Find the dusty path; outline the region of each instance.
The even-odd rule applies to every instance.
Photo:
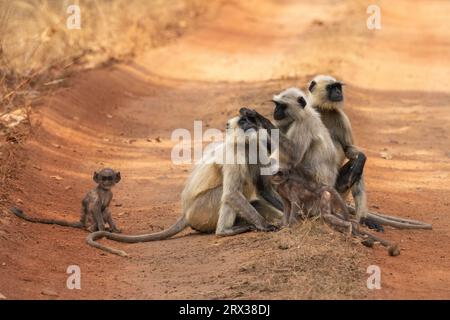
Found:
[[[447,13],[450,5],[442,1],[381,2],[383,30],[367,31],[364,1],[350,1],[340,4],[326,0],[309,4],[299,4],[293,1],[247,1],[243,4],[232,2],[224,6],[218,15],[172,45],[151,51],[130,64],[86,72],[73,78],[69,84],[44,101],[34,115],[35,129],[20,158],[26,166],[11,189],[10,201],[22,200],[24,209],[41,215],[76,219],[82,194],[91,186],[91,171],[105,165],[120,168],[124,179],[116,188],[113,213],[123,230],[131,232],[157,231],[171,224],[179,214],[179,194],[191,166],[176,166],[171,163],[171,132],[177,128],[193,129],[193,120],[204,120],[204,127],[223,128],[226,119],[242,105],[251,105],[270,115],[272,106],[266,102],[273,93],[288,86],[303,86],[315,73],[331,73],[347,81],[347,107],[359,144],[369,155],[366,178],[370,204],[382,211],[429,221],[435,225],[433,232],[388,230],[387,236],[400,241],[403,252],[399,258],[388,258],[382,250],[373,251],[345,243],[346,252],[331,253],[328,247],[314,255],[302,256],[300,245],[326,240],[342,250],[341,238],[327,234],[297,242],[296,235],[286,231],[276,234],[250,234],[224,239],[188,232],[175,240],[123,246],[133,257],[127,260],[107,255],[86,247],[82,232],[55,227],[31,225],[0,211],[0,292],[10,298],[52,298],[41,294],[43,289],[54,291],[62,298],[350,298],[362,296],[372,298],[450,298],[450,257],[446,245],[450,239],[449,165],[450,75]],[[365,289],[365,269],[370,263],[382,267],[383,290],[373,293]],[[65,268],[73,263],[81,266],[83,274],[83,289],[78,291],[65,290]],[[342,282],[331,292],[325,283],[330,280]],[[331,272],[324,267],[334,262],[343,263]],[[391,160],[380,158],[380,151],[393,155]],[[297,268],[285,271],[294,260]],[[415,11],[414,24],[407,13]],[[285,242],[290,250],[279,250]],[[318,272],[309,273],[314,265]],[[341,279],[330,279],[338,273]]]

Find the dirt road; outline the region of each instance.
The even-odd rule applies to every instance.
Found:
[[[358,142],[368,156],[366,180],[370,206],[378,210],[433,223],[434,231],[405,231],[387,230],[386,237],[399,241],[403,251],[400,257],[390,259],[382,249],[370,250],[349,242],[325,228],[313,224],[302,228],[300,235],[289,229],[273,234],[253,233],[222,239],[189,231],[174,240],[132,245],[111,244],[129,251],[130,260],[108,255],[84,245],[84,232],[51,226],[35,225],[18,220],[5,211],[0,212],[0,293],[10,298],[292,298],[450,298],[450,255],[447,246],[450,240],[450,126],[450,107],[449,22],[446,14],[450,9],[450,3],[443,1],[381,1],[382,30],[367,30],[366,1],[321,2],[268,1],[228,1],[216,15],[171,45],[150,51],[133,62],[81,73],[72,78],[67,85],[45,99],[32,116],[34,130],[16,159],[22,166],[10,188],[9,202],[19,202],[26,211],[41,216],[77,219],[82,195],[92,186],[91,172],[103,166],[119,168],[124,179],[115,189],[113,214],[122,230],[132,233],[161,230],[174,222],[180,213],[179,196],[191,166],[171,164],[171,132],[178,127],[193,130],[193,120],[203,120],[203,128],[223,128],[226,120],[242,105],[251,105],[269,116],[273,107],[268,102],[273,93],[289,86],[304,87],[310,78],[319,73],[332,74],[346,82],[346,109],[351,119]],[[382,272],[382,290],[371,292],[365,288],[365,269],[370,264],[380,265]],[[75,264],[82,269],[82,290],[66,290],[66,267]]]

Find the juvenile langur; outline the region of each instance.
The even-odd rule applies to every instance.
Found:
[[[310,213],[316,214],[318,212],[310,210],[314,207],[319,207],[318,213],[323,220],[339,231],[348,233],[350,235],[364,238],[363,244],[372,247],[375,242],[380,242],[383,246],[387,247],[389,255],[396,256],[400,254],[400,250],[397,244],[391,244],[390,242],[375,236],[365,231],[360,229],[358,223],[349,219],[347,207],[338,192],[332,187],[315,182],[310,173],[297,167],[295,170],[287,169],[281,169],[272,177],[272,181],[275,186],[278,193],[283,200],[284,208],[284,217],[283,222],[291,224],[298,222],[296,218],[299,214],[302,218],[306,218]],[[337,213],[339,209],[342,213]]]
[[[120,172],[116,172],[112,169],[108,168],[104,168],[99,172],[94,172],[93,179],[97,184],[96,188],[88,192],[82,201],[82,206],[80,220],[76,222],[70,222],[63,220],[28,217],[21,209],[15,207],[11,208],[11,212],[17,216],[25,220],[36,223],[53,224],[69,227],[84,229],[91,232],[109,230],[112,232],[120,232],[113,220],[109,206],[113,196],[111,188],[121,180]],[[107,224],[109,225],[109,229],[104,226]]]
[[[431,225],[426,224],[416,221],[386,216],[382,217],[368,212],[363,171],[366,160],[366,156],[354,144],[353,134],[350,122],[343,109],[344,105],[343,83],[330,76],[318,75],[310,82],[308,87],[309,97],[312,107],[320,113],[321,119],[329,132],[337,152],[337,157],[334,165],[339,172],[337,176],[335,187],[338,192],[345,198],[350,190],[354,199],[355,205],[354,213],[359,222],[379,231],[383,230],[382,224],[403,228],[431,228]],[[343,165],[344,159],[348,159],[347,163]]]
[[[303,91],[297,88],[288,88],[272,98],[275,105],[274,116],[275,124],[281,130],[280,139],[280,147],[279,154],[280,162],[289,163],[295,168],[305,167],[309,169],[313,176],[314,181],[329,186],[334,186],[338,171],[336,164],[337,159],[335,148],[328,131],[322,122],[318,113],[312,107]]]
[[[348,231],[350,234],[352,230],[352,225],[349,221],[349,215],[347,207],[336,190],[332,187],[315,182],[311,174],[299,167],[295,169],[280,169],[277,173],[272,176],[272,182],[283,201],[284,209],[283,225],[292,225],[298,222],[298,215],[303,220],[318,213],[313,210],[318,207],[320,212],[320,216],[328,223],[333,226]],[[342,213],[337,213],[339,209]]]
[[[231,119],[227,123],[227,135],[224,143],[214,150],[195,166],[181,194],[182,215],[175,224],[167,229],[157,233],[137,235],[119,235],[106,232],[98,232],[90,234],[87,238],[87,243],[92,246],[118,255],[127,256],[124,251],[113,249],[96,242],[96,240],[105,237],[111,240],[128,243],[146,242],[170,238],[188,227],[203,233],[214,233],[219,236],[231,236],[252,230],[265,231],[275,231],[276,227],[267,221],[274,221],[282,218],[282,212],[276,209],[275,204],[271,204],[260,195],[256,183],[259,179],[260,172],[258,163],[249,165],[249,144],[258,142],[259,129],[253,118],[242,115]],[[229,163],[222,161],[223,157],[216,158],[218,154],[222,155],[228,151],[234,152],[234,160],[244,156],[245,162],[241,164],[237,161]],[[268,147],[258,144],[260,148]],[[277,199],[277,195],[272,196]]]

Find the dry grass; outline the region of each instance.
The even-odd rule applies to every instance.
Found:
[[[150,1],[134,0],[82,0],[78,1],[58,0],[15,0],[0,2],[0,114],[18,106],[24,105],[38,96],[40,91],[61,82],[75,66],[92,67],[102,63],[125,59],[134,55],[149,47],[159,46],[181,35],[194,25],[198,19],[214,11],[216,5],[200,0],[154,0]],[[81,30],[68,29],[66,23],[68,16],[67,7],[72,4],[78,4],[81,11]]]
[[[246,242],[246,247],[266,248],[263,253],[259,252],[252,257],[247,264],[236,270],[236,280],[229,292],[225,292],[217,298],[233,298],[256,299],[273,296],[279,299],[361,299],[367,295],[366,281],[367,277],[365,267],[369,265],[367,254],[368,249],[337,232],[317,220],[307,220],[293,228],[287,228],[275,233],[264,233],[258,234],[253,243]],[[230,244],[239,239],[233,239]]]
[[[27,115],[30,108],[43,92],[59,87],[75,71],[128,59],[148,48],[162,45],[180,36],[195,26],[196,22],[212,14],[219,5],[219,1],[207,2],[200,0],[74,0],[14,0],[0,2],[0,183],[0,207],[6,200],[5,191],[7,180],[11,179],[18,163],[17,155],[20,148],[20,142],[24,140],[30,131],[28,118],[18,126],[10,127],[1,118],[2,116],[14,110],[29,110],[23,113]],[[81,13],[81,29],[67,29],[67,20],[70,15],[67,11],[67,7],[72,4],[79,5]]]

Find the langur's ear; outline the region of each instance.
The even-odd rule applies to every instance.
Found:
[[[308,88],[308,89],[311,93],[316,85],[316,82],[313,80],[310,84]]]
[[[96,181],[97,185],[100,181],[99,180],[99,176],[97,172],[95,171],[93,175],[93,179],[95,183]]]
[[[300,96],[300,97],[297,98],[297,102],[299,103],[302,108],[304,108],[305,107],[307,103],[305,99],[304,98]]]
[[[117,172],[115,178],[115,183],[117,183],[121,180],[121,176],[120,172]]]

